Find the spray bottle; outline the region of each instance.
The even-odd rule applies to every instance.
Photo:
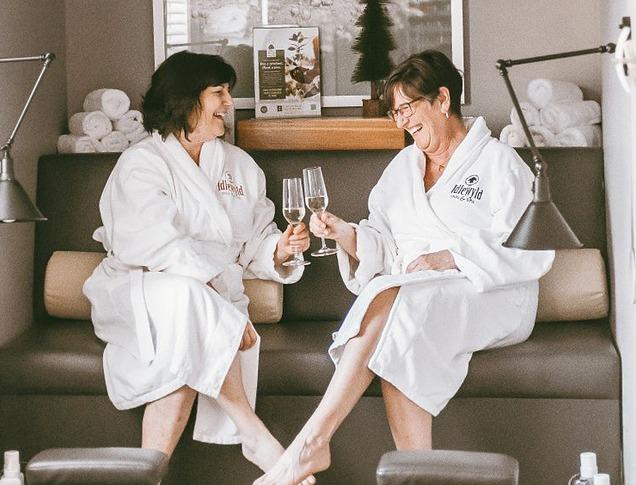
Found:
[[[14,450],[4,451],[4,466],[2,478],[0,478],[0,485],[24,485],[24,475],[20,471],[19,452]]]
[[[580,471],[578,475],[575,475],[570,479],[569,484],[574,485],[594,485],[594,475],[598,472],[596,460],[596,454],[592,452],[584,452],[580,454]]]

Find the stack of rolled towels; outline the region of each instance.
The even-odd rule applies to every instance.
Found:
[[[130,100],[126,93],[117,89],[99,89],[89,93],[85,98],[83,104],[83,111],[75,114],[69,119],[69,134],[62,135],[58,138],[57,147],[59,153],[116,152],[120,152],[149,135],[142,125],[142,116],[139,111],[130,109]]]
[[[528,84],[527,95],[529,101],[520,102],[520,106],[536,146],[579,146],[588,147],[601,145],[601,107],[596,101],[583,99],[583,93],[577,85],[567,81],[543,79],[534,79]],[[511,123],[503,128],[500,135],[500,140],[514,147],[529,146],[528,142],[517,114],[513,106],[510,116]]]

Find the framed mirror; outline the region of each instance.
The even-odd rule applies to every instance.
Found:
[[[322,107],[362,106],[362,99],[369,97],[370,89],[368,82],[353,84],[350,79],[360,55],[350,48],[361,29],[355,25],[364,7],[358,0],[235,0],[231,3],[224,0],[153,0],[155,68],[168,56],[180,50],[222,55],[236,70],[238,79],[233,94],[236,109],[252,109],[254,105],[254,90],[252,28],[257,26],[286,25],[317,26],[320,30],[322,78]],[[392,32],[397,47],[390,54],[394,62],[398,63],[409,55],[427,49],[437,49],[448,55],[460,70],[464,70],[463,19],[462,0],[393,0],[385,5],[393,23]]]

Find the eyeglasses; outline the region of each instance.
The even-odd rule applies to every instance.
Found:
[[[414,111],[412,105],[412,104],[425,98],[425,96],[421,96],[415,99],[414,99],[409,102],[402,104],[395,109],[388,110],[386,113],[389,118],[393,121],[397,121],[398,114],[403,118],[407,118],[413,115]]]

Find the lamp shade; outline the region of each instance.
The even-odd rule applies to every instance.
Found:
[[[30,200],[23,188],[17,180],[12,179],[10,180],[0,180],[0,222],[4,223],[36,221],[45,221],[47,220],[37,208]]]
[[[583,246],[555,205],[551,200],[545,201],[535,201],[529,204],[521,218],[503,246],[507,247],[534,250],[561,249],[579,248]]]
[[[31,201],[21,185],[15,178],[13,172],[13,161],[11,157],[9,147],[4,146],[1,160],[0,161],[0,223],[43,221],[48,220],[43,215]]]

